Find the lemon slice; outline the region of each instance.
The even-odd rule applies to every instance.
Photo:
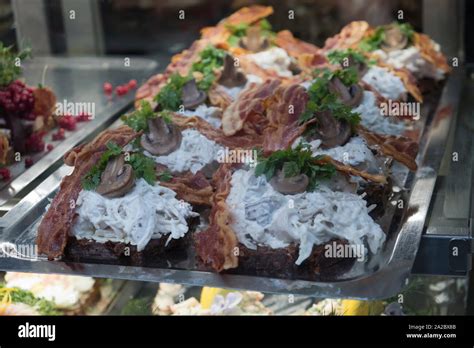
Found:
[[[376,315],[380,315],[384,308],[382,301],[370,301],[348,300],[342,300],[342,307],[341,314],[345,316],[355,316],[359,315],[361,316]]]
[[[233,291],[221,288],[203,287],[201,293],[200,300],[201,308],[204,309],[210,309],[213,303],[216,296],[220,295],[224,296],[229,293]]]

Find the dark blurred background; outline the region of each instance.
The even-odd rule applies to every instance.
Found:
[[[0,40],[9,44],[15,43],[15,36],[19,36],[24,44],[33,43],[34,50],[42,54],[122,54],[144,55],[164,59],[186,47],[199,36],[199,31],[202,27],[215,24],[220,20],[241,7],[257,3],[273,6],[275,13],[269,18],[275,30],[289,29],[298,37],[321,46],[326,38],[335,34],[346,24],[353,20],[366,20],[373,25],[385,24],[395,20],[399,10],[403,11],[405,21],[410,23],[419,31],[427,31],[438,40],[443,36],[449,38],[442,42],[444,49],[453,52],[458,48],[452,43],[459,39],[469,43],[465,51],[472,57],[472,24],[474,1],[454,0],[277,0],[261,1],[239,0],[33,0],[0,0]],[[288,20],[288,10],[294,10],[296,20]],[[178,17],[178,10],[184,10],[186,19],[181,21]],[[70,11],[74,11],[75,19],[69,19]],[[456,31],[464,22],[466,27]],[[15,22],[13,13],[17,14]]]

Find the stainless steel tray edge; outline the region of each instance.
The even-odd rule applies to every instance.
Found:
[[[332,282],[318,282],[269,278],[241,275],[219,274],[194,270],[168,269],[80,263],[70,263],[59,261],[49,261],[40,258],[32,262],[16,258],[0,258],[0,269],[29,272],[70,274],[144,281],[178,283],[199,286],[213,286],[226,288],[247,289],[270,292],[307,295],[317,297],[372,299],[386,298],[395,295],[404,285],[411,271],[428,212],[432,195],[450,127],[456,115],[464,75],[464,71],[458,67],[449,78],[444,89],[435,114],[425,131],[421,142],[426,145],[422,147],[423,152],[418,157],[419,169],[412,179],[413,183],[407,209],[406,220],[394,243],[394,247],[387,264],[373,274],[355,279]],[[27,196],[0,221],[0,240],[10,240],[11,232],[22,230],[34,223],[27,212],[44,206],[44,197],[52,197],[60,181],[70,168],[63,166]]]

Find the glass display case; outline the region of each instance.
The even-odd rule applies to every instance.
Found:
[[[300,1],[120,0],[0,0],[0,66],[6,70],[8,57],[20,58],[15,75],[22,83],[14,88],[46,107],[29,119],[19,106],[10,114],[0,99],[0,127],[12,146],[8,151],[0,147],[0,175],[0,271],[5,271],[3,288],[22,287],[56,308],[54,314],[151,315],[473,315],[472,259],[473,133],[472,14],[474,7],[467,1],[424,0],[356,1],[304,0]],[[146,161],[170,155],[155,148],[190,143],[205,135],[212,140],[207,147],[198,142],[151,170],[162,192],[146,187],[128,202],[122,194],[107,197],[85,187],[86,180],[96,190],[104,182],[111,158],[124,158],[110,180],[115,180],[131,169],[136,191],[148,184]],[[419,107],[418,115],[403,114],[400,121],[368,121],[369,109],[350,104],[357,93],[374,95],[373,108],[389,103]],[[215,158],[193,170],[202,158],[224,150],[245,149],[256,154],[256,167],[229,167]],[[367,250],[360,263],[352,256],[334,261],[322,253],[338,243],[363,246]],[[295,220],[325,199],[336,209],[346,209],[341,218],[316,219],[324,210],[312,211],[312,221]],[[235,175],[259,170],[268,177],[254,175],[239,179],[255,202],[233,192],[235,201],[223,200],[239,182]],[[78,297],[73,309],[56,304],[64,299],[58,294],[91,282]],[[349,192],[325,186],[325,170],[358,187]],[[302,190],[285,192],[276,181],[291,177],[308,181]],[[103,227],[115,213],[128,229],[123,240],[114,235],[116,227]],[[308,168],[291,158],[292,151],[309,151],[315,156]],[[58,274],[88,278],[60,278],[56,296],[44,290],[52,275]],[[377,168],[354,162],[357,156],[377,156]],[[0,93],[8,93],[12,81],[0,81]],[[363,150],[350,149],[352,142],[363,141]],[[355,71],[356,81],[345,86],[346,78]],[[267,215],[272,206],[282,210],[273,217]],[[319,183],[309,190],[308,182],[317,177]],[[173,192],[165,204],[158,197]],[[114,153],[115,142],[127,147]],[[228,217],[218,210],[228,204]],[[289,109],[301,114],[295,122]],[[142,220],[132,227],[133,214]],[[273,197],[261,187],[273,187]],[[94,226],[92,234],[79,229]],[[327,190],[338,193],[330,201]],[[300,201],[315,194],[314,201]],[[179,128],[180,136],[168,137]],[[233,183],[222,181],[229,174]],[[186,231],[176,232],[184,223]],[[142,235],[147,224],[154,224]]]

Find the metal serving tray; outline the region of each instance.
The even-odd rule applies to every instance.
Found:
[[[103,83],[107,81],[115,85],[126,83],[131,79],[136,79],[139,83],[152,73],[157,67],[157,63],[151,60],[140,58],[130,58],[130,66],[125,66],[123,58],[68,58],[45,57],[35,58],[25,64],[23,76],[29,85],[36,85],[42,83],[52,89],[56,95],[58,103],[64,101],[75,103],[95,103],[95,117],[91,121],[78,123],[76,131],[66,132],[66,139],[62,141],[52,141],[52,134],[55,130],[46,135],[44,142],[54,144],[53,150],[25,156],[24,157],[31,157],[35,164],[25,170],[24,158],[20,161],[9,166],[13,178],[8,182],[0,182],[0,213],[4,213],[12,208],[26,188],[30,189],[43,180],[55,169],[66,152],[75,146],[96,134],[109,125],[126,108],[133,102],[134,90],[122,97],[107,98],[103,92]]]
[[[461,69],[457,69],[447,80],[435,113],[419,127],[423,130],[420,138],[419,171],[405,175],[401,170],[398,183],[409,190],[403,219],[390,220],[390,228],[394,230],[381,253],[375,256],[366,264],[359,262],[348,272],[329,281],[312,281],[297,279],[283,279],[240,274],[221,274],[198,270],[195,265],[194,256],[191,249],[186,259],[175,261],[168,261],[168,266],[160,268],[124,266],[92,263],[77,263],[62,261],[48,261],[44,258],[28,259],[20,256],[0,258],[0,269],[44,273],[60,273],[157,282],[179,283],[192,285],[253,290],[265,292],[295,294],[319,297],[368,299],[386,298],[395,295],[404,285],[411,271],[425,223],[450,127],[456,115],[464,73]],[[16,245],[35,245],[36,229],[49,201],[54,195],[62,178],[70,172],[71,168],[62,166],[29,194],[13,209],[0,220],[0,241],[12,243]]]

